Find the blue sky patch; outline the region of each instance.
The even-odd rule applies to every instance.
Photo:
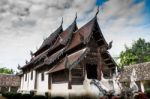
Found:
[[[150,0],[144,0],[144,4],[143,15],[145,15],[145,24],[150,24]]]
[[[100,6],[104,3],[108,1],[109,0],[96,0],[96,6]]]

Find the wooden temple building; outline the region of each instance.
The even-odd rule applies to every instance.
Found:
[[[20,85],[21,80],[20,82],[20,77],[16,75],[10,74],[0,74],[0,93],[9,92],[17,92],[18,89]]]
[[[130,87],[129,86],[130,81],[131,83],[130,78],[134,69],[135,72],[134,77],[135,82],[137,85],[139,89],[139,91],[144,92],[149,88],[150,88],[150,71],[149,73],[150,69],[150,62],[145,62],[143,63],[135,64],[127,66],[124,66],[124,68],[122,72],[121,73],[120,78],[120,82],[123,83],[121,84],[125,86],[126,84],[126,87]]]
[[[112,78],[112,75],[115,70],[116,64],[112,58],[108,51],[108,48],[109,50],[111,46],[112,45],[107,43],[102,33],[98,23],[97,20],[97,14],[96,14],[93,19],[92,19],[80,28],[78,28],[76,23],[77,15],[75,18],[73,22],[67,29],[63,30],[62,24],[59,26],[57,30],[50,34],[50,36],[45,39],[40,47],[35,53],[31,53],[32,58],[31,58],[30,62],[28,62],[23,66],[19,68],[23,73],[21,76],[21,82],[20,91],[24,92],[35,91],[37,95],[38,94],[43,94],[46,92],[50,93],[51,95],[55,94],[55,95],[59,94],[60,95],[65,93],[68,94],[71,92],[78,93],[79,91],[86,92],[86,88],[84,87],[84,83],[85,79],[94,79],[101,80],[101,72],[103,72],[105,78]]]

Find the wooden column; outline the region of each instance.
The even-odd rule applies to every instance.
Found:
[[[144,86],[143,81],[140,81],[140,83],[141,91],[144,92],[145,90],[144,91]]]
[[[35,71],[35,80],[34,85],[34,89],[37,89],[37,71]]]
[[[101,80],[101,75],[103,62],[102,60],[100,48],[97,49],[98,51],[97,50],[98,54],[98,64],[97,71],[98,75],[97,73],[98,76],[97,79],[100,80]]]
[[[51,89],[52,79],[52,74],[48,74],[48,89]]]
[[[11,92],[11,86],[9,86],[8,92]]]
[[[85,79],[86,67],[84,63],[84,61],[82,61],[81,64],[81,66],[83,70],[83,78]]]
[[[112,69],[113,68],[109,69],[110,75],[109,75],[111,79],[112,77]]]
[[[72,79],[71,70],[69,70],[69,80],[68,85],[68,89],[72,89],[71,80]]]
[[[21,78],[21,82],[20,89],[22,90],[24,87],[24,73]]]

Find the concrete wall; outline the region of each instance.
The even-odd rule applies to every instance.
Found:
[[[31,71],[29,74],[29,82],[28,85],[29,83],[28,88],[30,90],[34,90],[35,78],[35,71],[33,71],[33,77],[31,81]]]
[[[24,76],[21,76],[21,79],[20,90],[23,90],[24,84]]]
[[[38,73],[37,76],[37,94],[45,94],[46,91],[47,93],[48,89],[48,73],[47,75],[45,71],[44,73],[44,81],[41,80],[41,73]]]
[[[51,88],[49,91],[48,86],[48,73],[47,75],[45,71],[44,74],[44,79],[42,82],[41,75],[43,73],[38,73],[37,76],[37,91],[36,89],[37,93],[35,94],[45,95],[45,92],[50,92],[52,97],[58,96],[62,96],[68,98],[70,94],[71,95],[75,95],[78,96],[91,93],[93,94],[93,93],[97,93],[94,95],[97,95],[98,89],[94,87],[94,88],[95,89],[91,88],[90,83],[91,80],[90,80],[86,78],[83,85],[72,85],[72,89],[68,89],[68,82],[62,83],[55,83],[54,85],[54,82],[51,86]],[[27,81],[25,81],[25,76],[26,74],[24,74],[21,81],[22,81],[21,84],[21,89],[25,91],[28,91],[33,90],[35,85],[34,86],[35,82],[35,74],[36,74],[34,70],[33,72],[33,78],[31,81],[31,72],[27,73],[27,77]],[[96,89],[97,89],[96,92],[93,91]]]
[[[52,97],[57,96],[59,96],[57,95],[66,97],[70,94],[68,94],[68,83],[59,83],[57,84],[52,84],[51,91],[51,93]]]
[[[31,91],[29,90],[34,90],[35,76],[35,71],[33,71],[33,79],[31,81],[31,72],[27,72],[29,73],[23,74],[23,76],[21,78],[21,83],[20,90]],[[26,75],[27,74],[27,79],[28,80],[24,80],[26,79]]]
[[[23,74],[23,78],[24,80],[22,90],[24,90],[29,91],[28,87],[29,83],[29,75],[30,71],[29,73]],[[27,78],[26,80],[26,76],[27,74]]]

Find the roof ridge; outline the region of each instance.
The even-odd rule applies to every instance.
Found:
[[[51,47],[49,46],[52,45],[55,41],[60,33],[63,32],[63,28],[62,25],[63,21],[62,21],[60,26],[46,38],[42,43],[40,47],[34,54],[35,55],[37,55],[41,53],[39,52],[47,46]]]

